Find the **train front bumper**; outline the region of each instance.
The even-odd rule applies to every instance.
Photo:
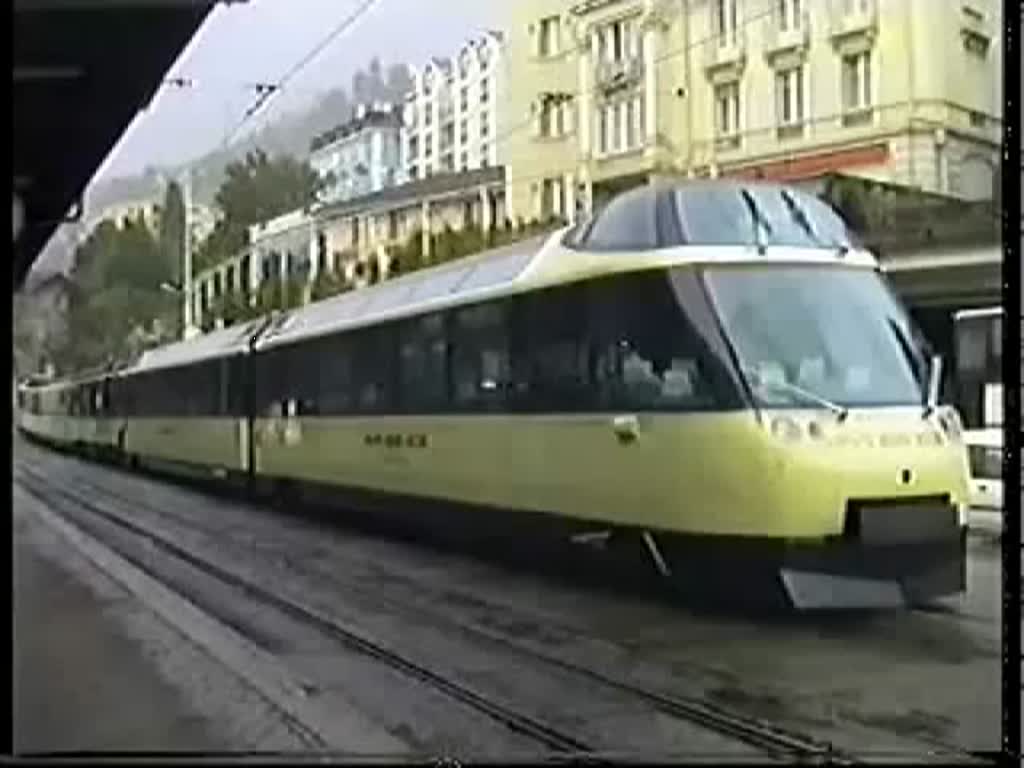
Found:
[[[963,592],[966,588],[966,550],[967,528],[960,523],[955,511],[951,523],[934,525],[927,529],[865,533],[861,531],[858,537],[839,537],[815,545],[789,544],[784,548],[778,573],[781,584],[792,606],[799,609],[817,609],[890,608],[903,607]]]

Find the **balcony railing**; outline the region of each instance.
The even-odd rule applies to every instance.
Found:
[[[877,0],[830,0],[830,34],[834,38],[870,31],[877,30],[878,24],[878,9]]]
[[[738,133],[717,134],[714,141],[715,152],[726,152],[738,150],[742,144],[741,135]]]
[[[734,29],[719,35],[714,35],[704,42],[704,60],[705,68],[709,70],[732,65],[741,65],[746,58],[746,40],[745,29]]]
[[[597,85],[604,90],[625,87],[641,82],[644,76],[644,67],[643,60],[637,56],[613,61],[602,60],[598,62],[595,73]]]
[[[810,24],[809,15],[805,12],[796,16],[782,17],[777,7],[765,26],[765,40],[764,47],[766,55],[772,55],[790,50],[808,48],[810,41]]]

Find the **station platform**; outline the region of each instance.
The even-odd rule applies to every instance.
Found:
[[[29,531],[30,525],[16,513],[13,528],[13,746],[16,755],[97,752],[199,752],[208,754],[226,751],[202,716],[190,710],[177,690],[165,679],[140,643],[125,632],[116,616],[118,597],[107,602],[55,559],[52,553],[44,553]]]

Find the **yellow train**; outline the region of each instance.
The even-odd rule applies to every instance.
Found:
[[[192,471],[341,496],[347,506],[372,511],[405,509],[419,524],[441,525],[442,515],[458,514],[459,525],[496,529],[497,520],[536,523],[567,536],[632,543],[662,574],[693,590],[743,597],[761,586],[801,607],[893,606],[964,590],[968,465],[958,414],[936,402],[940,366],[881,276],[874,258],[860,246],[834,211],[813,196],[783,186],[716,181],[648,186],[625,193],[578,227],[418,272],[276,316],[148,352],[131,367],[85,379],[19,389],[22,429],[38,437],[143,462],[161,462]]]

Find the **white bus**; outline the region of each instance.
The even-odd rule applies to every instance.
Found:
[[[963,310],[954,315],[956,358],[957,404],[965,424],[965,441],[968,447],[971,473],[971,510],[972,526],[997,532],[1002,531],[1003,493],[1002,465],[1003,449],[1002,327],[1004,312],[1000,306],[982,309]]]

